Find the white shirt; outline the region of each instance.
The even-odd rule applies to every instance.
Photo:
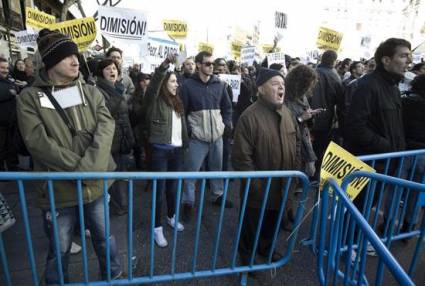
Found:
[[[171,145],[176,147],[180,147],[183,145],[182,142],[182,127],[181,118],[173,109],[172,114],[172,128]]]

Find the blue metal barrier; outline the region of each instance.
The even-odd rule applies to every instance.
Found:
[[[407,180],[425,183],[425,173],[424,169],[425,159],[425,149],[408,151],[387,153],[359,156],[358,158],[372,167],[375,168],[378,173],[395,177],[407,179]],[[312,216],[312,223],[310,229],[310,233],[308,238],[303,239],[303,245],[309,246],[314,253],[317,253],[317,241],[319,218],[319,212],[318,205],[320,200],[320,196],[318,196]],[[425,194],[417,194],[414,191],[403,195],[408,196],[419,195],[416,200],[415,212],[412,216],[412,220],[416,220],[419,215],[420,206],[424,198]],[[375,187],[379,187],[380,202],[382,198],[386,183],[385,182]],[[370,182],[363,191],[370,192],[371,184]],[[413,235],[418,235],[419,231],[417,230]],[[377,221],[374,221],[373,225],[376,226]],[[371,200],[368,204],[372,204]],[[409,232],[413,229],[409,228]],[[380,207],[383,204],[379,204]]]
[[[373,246],[379,257],[379,261],[375,278],[375,285],[381,285],[383,274],[383,266],[385,265],[400,285],[415,285],[410,278],[397,262],[390,252],[370,226],[363,216],[345,194],[345,191],[340,188],[334,180],[330,180],[325,185],[322,199],[320,203],[320,223],[319,240],[317,256],[317,266],[320,285],[369,285],[366,273],[366,252],[369,244]],[[371,272],[371,266],[369,262],[367,271]]]
[[[289,262],[296,241],[298,229],[304,212],[304,206],[308,193],[310,184],[305,174],[297,171],[269,171],[265,172],[205,172],[191,173],[187,172],[165,173],[63,173],[0,173],[0,180],[12,180],[17,182],[18,191],[24,226],[28,259],[31,269],[33,285],[39,285],[42,276],[37,269],[27,204],[27,191],[24,187],[24,182],[33,181],[47,181],[48,191],[50,202],[50,214],[56,214],[54,182],[59,180],[75,182],[78,201],[78,208],[82,249],[82,267],[83,281],[75,281],[71,278],[71,283],[66,283],[64,276],[62,262],[60,258],[60,244],[58,236],[58,223],[55,215],[51,216],[53,225],[54,243],[57,265],[61,285],[119,285],[142,284],[234,274],[241,274],[241,285],[246,285],[247,277],[247,272],[278,268]],[[177,227],[173,231],[173,240],[171,254],[169,258],[171,269],[170,273],[155,273],[155,261],[154,234],[157,185],[158,180],[177,179],[177,189],[176,202],[180,201],[183,183],[187,179],[200,180],[199,200],[195,231],[195,243],[190,271],[178,271],[175,265],[180,265],[186,257],[177,257],[178,237]],[[107,279],[103,281],[93,281],[89,276],[88,248],[86,243],[83,198],[83,180],[94,180],[99,179],[103,181],[103,200],[105,204],[104,214],[106,249],[106,265]],[[124,179],[128,181],[127,253],[127,277],[112,281],[110,265],[110,228],[108,198],[108,180]],[[149,263],[149,272],[138,276],[134,273],[133,256],[141,254],[134,251],[133,232],[134,220],[133,216],[134,204],[134,184],[138,181],[151,181],[152,197],[150,229],[149,234],[149,260],[144,262]],[[206,182],[211,179],[223,179],[225,188],[214,239],[211,262],[211,267],[206,269],[199,269],[197,262],[199,258],[199,242],[205,199]],[[245,209],[250,188],[259,179],[267,181],[260,217],[258,222],[254,247],[249,264],[243,265],[236,263]],[[279,209],[278,222],[274,230],[272,246],[265,261],[260,263],[256,262],[256,249],[266,207],[271,180],[282,180],[282,198]],[[232,236],[223,231],[223,223],[230,224],[225,217],[225,201],[229,191],[229,182],[233,179],[246,179],[246,188],[241,194],[241,203],[239,220],[235,223],[236,235]],[[288,195],[294,185],[303,190],[297,200],[297,208],[291,233],[284,242],[279,232],[285,210],[288,206]],[[5,277],[3,285],[13,285],[13,273],[10,273],[7,261],[7,245],[4,252],[3,238],[0,234],[0,256]],[[225,265],[218,266],[217,261],[221,243],[224,239],[234,242],[232,248],[224,251],[231,255]],[[280,261],[272,262],[272,254],[275,249],[283,250],[283,247],[285,251]],[[180,204],[176,204],[176,221],[179,221],[180,211]]]

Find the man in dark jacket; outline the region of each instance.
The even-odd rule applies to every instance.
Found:
[[[186,58],[182,65],[182,74],[178,76],[178,82],[179,86],[182,86],[184,82],[192,76],[195,72],[195,64],[194,59],[193,57],[190,57]]]
[[[360,155],[381,153],[401,151],[405,149],[405,140],[403,124],[401,96],[398,86],[411,60],[411,47],[409,42],[402,39],[391,38],[380,44],[375,53],[376,69],[371,73],[364,76],[357,81],[358,85],[353,94],[350,107],[347,114],[346,121],[346,134],[345,146],[347,150],[356,155]],[[363,208],[366,192],[361,192],[354,202],[359,209]],[[375,166],[378,172],[384,170],[382,165]],[[394,172],[394,168],[393,164],[390,168],[390,173]]]
[[[192,77],[185,81],[181,89],[181,94],[185,112],[187,117],[187,123],[189,138],[189,149],[186,167],[187,171],[195,172],[199,171],[203,162],[207,158],[208,167],[210,171],[222,171],[223,147],[223,142],[222,138],[224,133],[231,133],[232,129],[232,106],[224,83],[215,75],[213,75],[213,68],[212,55],[208,52],[202,51],[195,58],[195,60],[198,70]],[[183,204],[183,219],[187,222],[190,218],[195,199],[195,180],[187,180],[185,183],[185,189],[182,200]],[[223,198],[223,180],[211,180],[211,186],[214,196],[214,203],[220,205]],[[231,201],[226,201],[226,207],[232,207]]]
[[[257,101],[245,110],[239,119],[235,132],[232,154],[232,161],[235,171],[295,170],[300,167],[300,149],[301,145],[296,123],[288,108],[284,104],[285,87],[283,75],[278,71],[264,68],[259,71],[257,82],[259,96]],[[239,248],[242,264],[247,265],[251,257],[256,233],[266,188],[266,180],[253,180],[250,185],[252,189],[249,193],[243,223]],[[274,179],[271,184],[258,246],[258,254],[264,257],[268,256],[271,249],[272,239],[278,224],[278,216],[283,193],[283,188],[281,179]],[[288,216],[293,197],[291,192],[288,197],[286,210]],[[246,182],[242,182],[240,197],[242,202],[244,196]],[[274,262],[282,257],[276,252],[271,255]]]
[[[311,108],[316,109],[321,108],[325,110],[315,117],[312,130],[313,146],[315,153],[318,159],[316,162],[316,174],[315,178],[317,179],[320,172],[320,166],[325,151],[331,140],[333,124],[335,120],[335,110],[337,105],[343,105],[343,87],[340,79],[334,68],[337,58],[337,53],[331,50],[327,50],[323,54],[319,65],[316,70],[318,75],[318,82],[311,98]]]
[[[16,118],[16,97],[18,92],[18,88],[9,78],[9,64],[7,60],[3,58],[0,58],[0,170],[4,170],[6,165],[8,171],[17,171],[18,160],[16,152],[13,147],[12,139],[17,131]]]

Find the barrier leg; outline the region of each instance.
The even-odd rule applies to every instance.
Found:
[[[5,285],[10,286],[12,285],[10,274],[9,270],[8,265],[6,254],[4,247],[2,235],[0,232],[0,254],[2,263],[4,275],[4,279]]]
[[[241,273],[241,280],[240,284],[241,283],[240,285],[242,286],[246,286],[247,284],[247,278],[248,274],[246,273]]]

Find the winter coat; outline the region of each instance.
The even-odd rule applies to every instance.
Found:
[[[187,126],[190,137],[201,141],[212,142],[222,137],[225,127],[232,130],[232,108],[230,99],[226,89],[226,85],[216,76],[212,75],[207,83],[204,83],[196,72],[190,79],[186,80],[181,88],[181,94],[183,103],[187,118]]]
[[[114,154],[129,154],[134,146],[135,140],[133,135],[133,131],[131,127],[129,116],[128,106],[125,100],[123,95],[118,93],[112,83],[98,76],[97,82],[97,86],[103,95],[105,99],[105,103],[115,121],[115,129],[113,141],[111,151]]]
[[[406,139],[406,146],[408,150],[415,149],[425,149],[425,95],[421,95],[412,93],[408,95],[402,99],[403,113],[403,117],[404,127]]]
[[[148,139],[151,144],[171,144],[172,136],[172,116],[173,108],[166,103],[158,94],[158,90],[167,70],[159,66],[156,70],[146,92],[146,96],[150,105],[146,107],[147,109],[147,113]],[[182,132],[181,137],[182,135],[183,146],[187,146],[188,138],[185,116],[181,116],[181,120]]]
[[[359,155],[401,151],[405,149],[405,144],[402,111],[402,106],[400,92],[398,88],[399,77],[389,73],[382,68],[378,67],[375,71],[357,80],[358,85],[354,92],[351,100],[351,104],[346,117],[345,147],[355,155]]]
[[[301,157],[302,165],[305,165],[305,163],[312,162],[318,160],[314,152],[310,136],[310,133],[308,125],[308,121],[299,122],[297,119],[307,110],[310,108],[307,98],[304,96],[299,99],[290,100],[286,101],[286,105],[291,112],[295,120],[297,120],[299,131],[300,129],[301,149]]]
[[[310,101],[311,109],[323,108],[327,110],[320,113],[314,120],[313,131],[330,131],[332,127],[333,123],[335,119],[335,110],[337,105],[342,104],[343,106],[343,89],[342,85],[341,80],[334,70],[320,64],[316,70],[318,75],[318,82],[313,92],[313,95]]]
[[[82,80],[81,75],[66,87],[75,86],[79,87],[80,94],[84,99],[82,104],[64,109],[71,123],[77,131],[77,135],[73,137],[68,127],[55,109],[41,106],[40,102],[42,97],[48,100],[42,88],[52,89],[53,85],[44,70],[39,73],[32,87],[25,88],[17,98],[17,112],[19,128],[26,146],[33,159],[34,171],[39,172],[102,172],[114,170],[116,166],[110,153],[114,130],[114,121],[107,108],[103,97],[97,88],[86,84]],[[55,181],[54,185],[55,203],[57,208],[77,206],[77,196],[76,181],[67,181]],[[84,203],[90,203],[103,195],[103,180],[84,180],[83,185],[83,197]],[[37,187],[39,194],[38,204],[42,209],[50,209],[47,188],[47,182],[42,182]],[[56,91],[65,87],[55,86]]]
[[[0,126],[4,127],[8,127],[12,121],[14,121],[16,106],[16,97],[18,93],[18,88],[11,80],[0,77]]]
[[[268,103],[264,101],[260,97],[256,102],[246,109],[240,117],[235,130],[234,140],[232,152],[232,161],[234,170],[239,171],[297,170],[300,166],[300,141],[297,126],[288,108],[284,106],[277,110]],[[255,208],[261,208],[263,197],[265,192],[266,180],[253,180],[251,184],[252,189],[249,194],[248,199],[248,207]],[[280,205],[282,197],[282,180],[275,178],[272,182],[268,199],[267,209],[278,209]],[[241,184],[241,192],[244,191],[244,184]]]

